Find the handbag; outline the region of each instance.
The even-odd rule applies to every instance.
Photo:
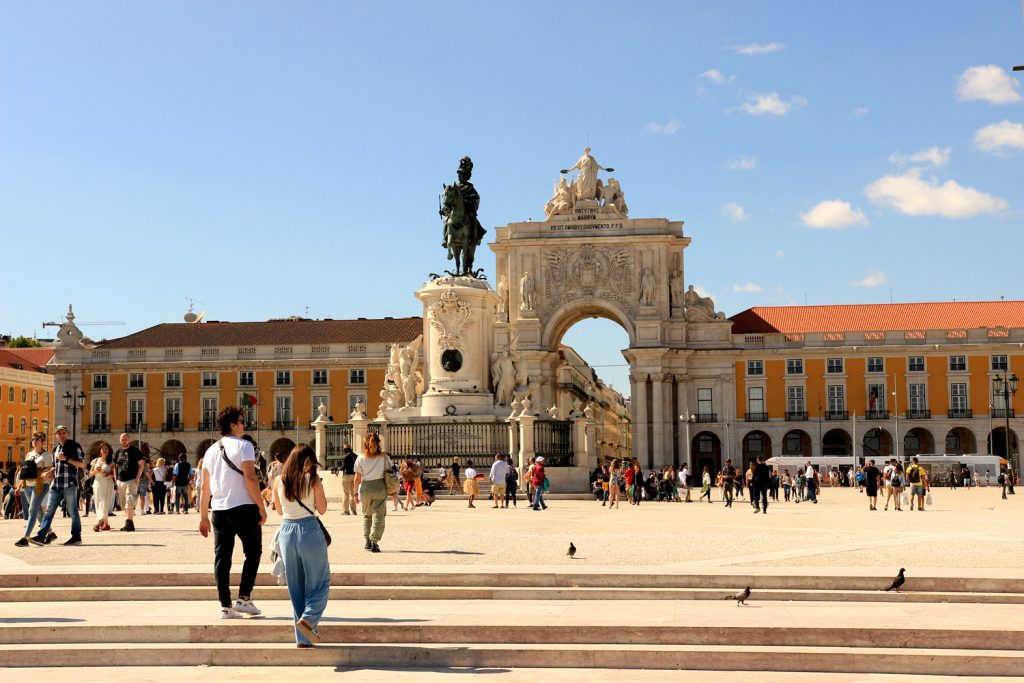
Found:
[[[296,502],[304,509],[312,515],[317,522],[324,536],[327,547],[331,545],[332,540],[331,536],[323,524],[319,516],[311,510],[300,500],[296,499]]]
[[[394,472],[394,466],[389,456],[387,456],[387,465],[385,469],[383,477],[387,493],[390,496],[398,493],[399,487],[399,481],[397,476]]]

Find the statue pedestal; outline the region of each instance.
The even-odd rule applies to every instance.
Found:
[[[494,349],[494,323],[497,295],[485,281],[466,276],[440,278],[424,285],[416,294],[424,306],[424,343],[423,348],[425,391],[421,398],[419,416],[438,417],[456,415],[495,415],[490,378],[491,355]]]

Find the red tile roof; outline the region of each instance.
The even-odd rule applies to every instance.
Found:
[[[996,328],[1001,327],[1024,327],[1024,301],[983,301],[979,302],[944,302],[803,306],[755,307],[731,316],[733,334],[764,333],[803,333],[826,332]]]
[[[124,337],[100,343],[97,348],[108,349],[130,348],[285,345],[358,343],[362,344],[408,342],[416,338],[423,330],[422,317],[413,318],[338,320],[286,320],[262,322],[236,322],[170,323],[159,324]]]
[[[5,350],[16,355],[20,356],[41,367],[46,365],[53,358],[54,352],[54,347],[33,347],[29,348],[5,348]]]
[[[31,349],[31,351],[43,351],[48,352],[49,356],[43,360],[43,354],[28,354],[22,353],[30,349],[14,349],[4,348],[0,350],[0,367],[7,367],[29,371],[42,372],[46,372],[45,365],[53,354],[53,349]],[[42,362],[36,362],[32,358],[39,358]]]

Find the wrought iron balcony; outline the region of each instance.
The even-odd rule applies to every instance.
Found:
[[[199,422],[197,427],[198,431],[216,431],[220,428],[217,422],[218,421],[210,419],[212,420],[203,420]]]
[[[162,432],[179,432],[184,431],[183,425],[180,420],[174,420],[162,423]]]
[[[699,413],[694,417],[696,417],[695,422],[700,423],[713,423],[718,422],[717,413]]]
[[[872,410],[868,409],[865,413],[865,419],[870,420],[886,420],[890,419],[890,415],[888,409]]]
[[[973,416],[972,409],[949,409],[947,412],[947,417],[950,419],[971,419]]]
[[[1007,418],[1005,417],[1014,418],[1015,416],[1015,411],[1012,407],[1008,410],[1004,408],[992,408],[991,414],[993,418]]]
[[[768,417],[768,413],[764,412],[748,412],[743,419],[747,422],[767,422],[769,418]]]
[[[906,414],[906,418],[914,420],[923,419],[931,419],[931,411],[926,409],[924,410],[908,410]]]
[[[132,433],[136,433],[142,431],[148,431],[148,424],[141,422],[131,422],[125,424],[125,432]]]
[[[807,411],[787,411],[785,414],[785,421],[807,421]]]
[[[294,429],[295,425],[294,421],[272,421],[272,429],[286,431]]]
[[[849,420],[848,411],[836,411],[830,410],[826,411],[824,416],[825,420],[836,421]]]
[[[108,433],[112,432],[109,423],[103,422],[96,423],[88,424],[88,432],[93,434]]]

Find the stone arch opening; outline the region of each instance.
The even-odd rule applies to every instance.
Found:
[[[812,442],[809,434],[803,430],[795,429],[787,432],[784,436],[782,442],[782,454],[786,456],[793,456],[810,457],[812,454]]]
[[[1006,430],[1005,426],[993,428],[987,437],[988,452],[994,455],[998,455],[1004,459],[1008,459],[1008,452],[1006,446]],[[1010,438],[1011,452],[1015,453],[1019,453],[1019,444],[1017,434],[1012,428],[1010,431]]]
[[[834,428],[825,433],[822,439],[822,455],[827,456],[847,456],[851,455],[852,440],[849,434],[846,430],[839,428]]]
[[[862,441],[862,454],[865,459],[888,459],[894,456],[894,452],[893,448],[894,442],[892,435],[886,429],[877,427],[867,430],[864,434]]]
[[[149,457],[156,449],[152,449],[149,443],[145,441],[140,441],[138,439],[130,441],[130,445],[135,446],[139,448],[144,457]]]
[[[208,438],[199,442],[198,446],[197,446],[195,451],[196,457],[196,462],[200,458],[204,456],[207,451],[216,441],[215,439]]]
[[[295,442],[285,437],[281,437],[272,442],[268,451],[268,460],[273,460],[278,453],[287,456],[295,446]]]
[[[908,456],[935,453],[935,447],[934,438],[930,431],[924,428],[917,427],[908,431],[904,436],[904,454]]]
[[[110,448],[110,452],[113,453],[116,449],[115,445],[109,441],[100,439],[91,443],[87,449],[87,455],[90,461],[94,458],[98,456],[101,447],[104,443]]]
[[[771,457],[772,447],[771,437],[766,432],[759,430],[754,430],[746,434],[742,440],[742,463],[745,468],[757,459],[758,456],[763,456],[766,460]]]
[[[977,443],[974,434],[968,429],[964,427],[955,427],[948,432],[945,437],[945,453],[959,455],[977,453]]]
[[[159,452],[155,454],[155,457],[162,457],[171,462],[176,462],[180,454],[187,453],[187,447],[181,441],[174,439],[169,439],[160,446]]]
[[[694,475],[701,475],[705,466],[707,467],[712,477],[712,482],[722,467],[722,444],[720,439],[715,433],[708,431],[702,431],[694,436],[691,444],[692,452],[691,456],[694,464]]]

